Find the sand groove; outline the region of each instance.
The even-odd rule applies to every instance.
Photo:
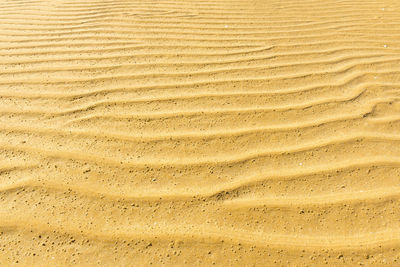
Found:
[[[400,42],[400,2],[391,0],[375,1],[330,0],[326,1],[234,0],[201,1],[61,0],[3,0],[0,6],[0,265],[47,266],[192,266],[310,266],[398,265],[400,260]]]

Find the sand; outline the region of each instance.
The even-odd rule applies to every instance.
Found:
[[[0,4],[0,266],[311,266],[400,265],[400,0],[343,0],[172,1],[104,0],[72,1],[68,0],[2,0]]]

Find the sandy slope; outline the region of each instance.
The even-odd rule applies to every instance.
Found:
[[[0,6],[0,265],[119,266],[211,266],[305,266],[400,265],[400,0],[305,0],[210,1],[66,0],[1,0]]]

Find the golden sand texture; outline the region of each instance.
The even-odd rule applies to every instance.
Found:
[[[159,0],[12,0],[1,0],[0,6],[0,266],[323,266],[400,266],[400,1],[396,0],[239,0]]]

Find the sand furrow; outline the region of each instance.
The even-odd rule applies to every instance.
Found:
[[[11,75],[15,78],[19,75],[27,76],[32,75],[32,79],[39,74],[47,73],[48,77],[63,75],[72,75],[78,79],[80,76],[84,77],[88,75],[95,77],[104,73],[113,74],[117,74],[137,72],[148,75],[154,75],[154,71],[162,72],[170,68],[175,68],[174,74],[195,75],[200,73],[194,71],[202,68],[203,72],[208,69],[213,69],[209,75],[213,75],[217,72],[237,71],[237,70],[245,72],[246,70],[256,71],[260,69],[272,69],[276,71],[280,68],[295,68],[310,69],[315,68],[320,69],[322,65],[331,67],[337,65],[344,65],[349,62],[355,61],[364,63],[362,59],[367,59],[384,58],[388,61],[397,60],[397,57],[393,57],[388,54],[374,54],[370,53],[369,55],[349,56],[335,56],[329,61],[316,61],[297,63],[295,62],[273,65],[266,64],[266,58],[259,58],[243,59],[239,62],[220,62],[216,63],[208,62],[204,64],[189,63],[183,64],[177,63],[173,64],[140,64],[108,65],[102,66],[81,68],[75,67],[59,68],[55,66],[50,71],[47,65],[47,68],[12,71],[2,71],[0,78],[6,78]],[[237,68],[242,66],[242,69],[232,69],[233,64]],[[4,69],[9,69],[7,65]]]
[[[28,186],[24,188],[18,188],[0,192],[0,201],[6,205],[0,216],[4,218],[7,213],[16,221],[20,220],[25,221],[31,216],[35,222],[46,223],[53,217],[59,227],[64,229],[86,227],[82,232],[95,232],[112,233],[115,228],[114,224],[118,225],[122,235],[135,230],[161,232],[172,230],[188,234],[201,233],[219,233],[222,237],[225,232],[235,231],[254,238],[268,239],[277,236],[290,236],[297,232],[294,237],[305,237],[314,234],[310,239],[310,245],[315,241],[322,241],[329,242],[331,235],[341,236],[346,235],[351,240],[352,236],[378,233],[387,229],[399,229],[399,223],[392,211],[398,212],[399,197],[385,193],[374,198],[364,198],[364,194],[359,194],[360,199],[339,199],[332,203],[309,203],[302,201],[271,201],[256,208],[240,202],[233,206],[228,202],[210,202],[206,206],[202,199],[192,198],[186,213],[180,210],[188,200],[170,200],[122,199],[113,197],[99,196],[85,192],[77,192],[69,188],[60,188],[32,187]],[[372,222],[368,226],[360,227],[351,230],[344,227],[333,227],[331,222],[337,220],[335,214],[345,218],[346,223],[354,227],[363,224],[358,221],[357,217],[365,217],[378,211],[380,215],[368,219]],[[225,218],[230,217],[236,221],[234,225],[224,222],[215,222],[215,216]],[[293,220],[276,226],[280,216],[285,213]],[[306,223],[314,218],[318,218],[320,224],[314,229]],[[74,211],[62,211],[62,207],[69,202],[74,203]],[[162,218],[165,207],[176,216],[173,218]],[[92,224],[98,217],[102,217],[106,220],[103,225]],[[266,213],[270,216],[264,219],[261,225],[256,219]],[[296,243],[285,242],[287,246],[302,246]],[[25,211],[19,207],[22,203],[30,209]],[[102,207],[89,204],[94,201],[98,202]],[[76,218],[73,222],[67,219],[72,215]],[[392,221],[382,224],[388,216]],[[31,198],[36,200],[31,202],[26,201]],[[362,241],[357,244],[362,246]],[[209,209],[204,211],[205,206]]]

